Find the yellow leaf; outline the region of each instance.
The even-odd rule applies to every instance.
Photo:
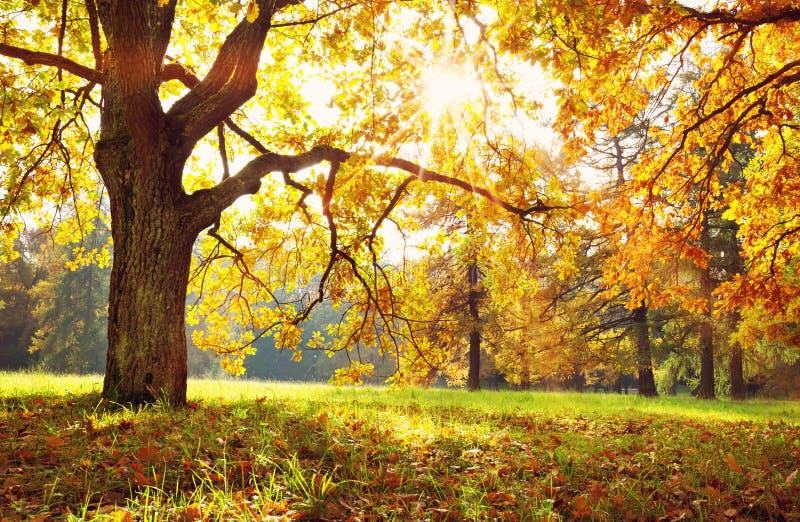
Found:
[[[158,6],[159,8],[164,7],[169,3],[169,0],[158,0]]]
[[[681,16],[689,16],[690,14],[689,10],[678,2],[674,2],[670,7],[674,12]]]
[[[259,15],[259,6],[255,0],[251,0],[248,6],[246,14],[246,18],[249,23],[254,23]]]

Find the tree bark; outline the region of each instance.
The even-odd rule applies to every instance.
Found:
[[[633,326],[635,335],[637,358],[637,368],[639,383],[639,388],[638,395],[646,397],[658,397],[652,365],[652,354],[650,344],[647,320],[647,306],[643,304],[633,311]]]
[[[469,349],[469,358],[468,391],[480,391],[480,348],[481,342],[478,307],[479,292],[471,288],[469,292],[468,300],[469,312],[471,323]]]
[[[140,403],[161,400],[178,406],[186,402],[187,357],[184,318],[186,293],[192,245],[195,236],[182,229],[173,217],[153,209],[143,220],[120,225],[121,216],[112,220],[113,231],[128,226],[133,229],[129,235],[114,234],[115,248],[110,287],[108,334],[109,346],[103,392],[104,396],[117,402]]]
[[[709,322],[703,321],[700,326],[701,359],[700,380],[697,390],[697,397],[703,399],[715,399],[714,357],[713,334],[713,327]]]
[[[709,312],[702,320],[699,327],[699,331],[701,350],[701,356],[700,381],[697,390],[697,397],[703,399],[711,399],[715,398],[714,355],[714,343],[713,326],[711,323],[711,317]],[[701,269],[700,274],[700,284],[702,293],[710,302],[712,286],[712,282],[708,269]]]
[[[715,399],[714,354],[714,333],[711,321],[712,293],[714,285],[710,271],[711,267],[699,268],[700,295],[708,301],[708,310],[702,319],[699,328],[701,355],[700,381],[697,390],[697,397],[701,399]],[[701,244],[706,251],[710,251],[710,244],[709,215],[706,211],[703,221],[703,230],[701,240]]]
[[[114,253],[110,285],[108,320],[108,351],[103,396],[116,402],[136,404],[161,400],[174,405],[185,405],[186,395],[187,361],[184,319],[186,294],[193,243],[203,226],[197,212],[190,212],[189,199],[173,181],[182,172],[183,160],[170,154],[168,132],[164,131],[160,139],[157,135],[152,142],[160,144],[159,148],[145,153],[133,153],[125,134],[107,135],[101,139],[96,148],[95,158],[108,190],[111,207]]]
[[[730,372],[731,398],[735,400],[744,400],[746,397],[746,387],[743,375],[743,355],[741,347],[737,341],[731,347]]]
[[[96,165],[109,195],[114,253],[109,293],[108,326],[108,349],[103,397],[116,402],[136,404],[161,400],[173,405],[184,405],[186,400],[187,359],[184,314],[192,247],[198,233],[213,222],[200,205],[184,192],[182,185],[183,168],[195,142],[185,137],[185,124],[163,112],[158,96],[161,66],[169,40],[175,3],[160,8],[153,2],[109,2],[99,4],[99,14],[109,45],[104,73],[100,136],[94,151]]]
[[[111,74],[120,64],[112,63],[108,80],[103,89],[104,105],[101,115],[101,136],[95,148],[95,160],[109,195],[114,253],[109,293],[108,326],[108,349],[103,396],[115,402],[136,404],[161,400],[174,405],[184,405],[186,400],[187,357],[184,318],[186,293],[193,241],[201,229],[200,221],[190,209],[189,198],[184,192],[180,182],[187,153],[176,146],[179,135],[151,105],[143,102],[141,111],[125,103],[120,75]],[[136,139],[136,134],[147,134],[146,139]]]

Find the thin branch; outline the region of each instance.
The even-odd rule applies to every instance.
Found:
[[[279,28],[296,26],[307,25],[313,25],[342,11],[347,10],[359,4],[351,3],[333,10],[329,12],[319,15],[315,18],[297,21],[276,23],[272,24],[271,28]]]
[[[95,61],[95,68],[99,70],[103,70],[103,53],[101,43],[99,17],[95,0],[85,0],[85,4],[89,22],[92,45],[92,49]]]
[[[483,187],[473,185],[463,180],[428,170],[410,161],[398,158],[390,158],[376,161],[376,165],[395,168],[410,173],[423,182],[432,181],[457,187],[481,196],[507,211],[522,217],[526,217],[535,213],[544,213],[555,210],[571,208],[567,206],[551,206],[539,201],[525,208],[516,206],[502,199],[494,193]]]

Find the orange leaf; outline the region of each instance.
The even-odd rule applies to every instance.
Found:
[[[577,496],[573,501],[572,515],[576,518],[588,517],[592,517],[593,510],[586,496]]]
[[[62,446],[67,443],[62,438],[55,436],[45,436],[45,442],[49,448],[54,449]]]
[[[161,453],[159,449],[151,446],[142,446],[137,449],[137,455],[140,461],[150,463],[157,460],[161,457]]]
[[[724,458],[727,463],[731,469],[732,470],[737,473],[741,473],[742,469],[735,459],[732,454],[727,454]]]

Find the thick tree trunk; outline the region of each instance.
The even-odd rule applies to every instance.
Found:
[[[109,301],[109,345],[103,396],[125,404],[164,400],[175,405],[185,404],[187,364],[184,313],[192,246],[198,233],[218,221],[221,211],[242,195],[258,192],[261,177],[272,170],[293,172],[308,165],[273,165],[274,155],[261,155],[239,172],[214,187],[186,195],[182,183],[184,165],[198,141],[232,114],[256,93],[258,64],[273,14],[284,7],[298,2],[259,0],[256,19],[242,19],[221,46],[209,72],[199,81],[180,67],[180,74],[166,73],[165,59],[172,32],[176,2],[98,1],[96,13],[108,47],[102,50],[98,37],[94,38],[97,67],[101,68],[102,100],[100,115],[100,135],[94,149],[95,161],[110,198],[114,252]],[[165,112],[158,94],[161,84],[171,77],[181,78],[191,89]]]
[[[110,289],[108,331],[109,345],[103,393],[106,398],[122,403],[138,403],[162,400],[174,405],[186,404],[187,357],[184,318],[186,293],[191,253],[194,236],[165,212],[158,212],[157,208],[152,208],[147,212],[137,211],[132,217],[134,223],[113,223],[113,230],[128,228],[128,234],[114,234],[115,247]]]
[[[161,400],[173,405],[184,405],[186,400],[187,358],[184,319],[186,293],[193,242],[200,230],[212,222],[198,207],[193,208],[182,186],[182,171],[194,143],[184,139],[182,123],[163,114],[157,94],[162,59],[168,40],[173,8],[163,9],[150,4],[128,2],[101,6],[100,14],[105,30],[120,37],[109,37],[108,65],[103,90],[100,138],[95,147],[95,160],[109,195],[114,249],[108,312],[108,351],[103,396],[116,402],[136,404]]]
[[[186,294],[193,242],[200,230],[211,223],[207,216],[198,217],[201,209],[192,209],[180,183],[185,156],[174,149],[167,129],[154,127],[152,140],[137,150],[120,120],[124,119],[114,102],[114,91],[106,88],[103,134],[95,149],[95,158],[110,198],[114,252],[109,294],[108,325],[108,350],[103,396],[115,402],[136,404],[161,400],[173,405],[184,405],[186,400],[187,357],[184,319]]]
[[[650,344],[647,320],[647,306],[643,304],[633,311],[633,318],[635,338],[637,354],[637,368],[639,383],[639,388],[638,395],[646,397],[658,397],[652,365],[652,354]]]

